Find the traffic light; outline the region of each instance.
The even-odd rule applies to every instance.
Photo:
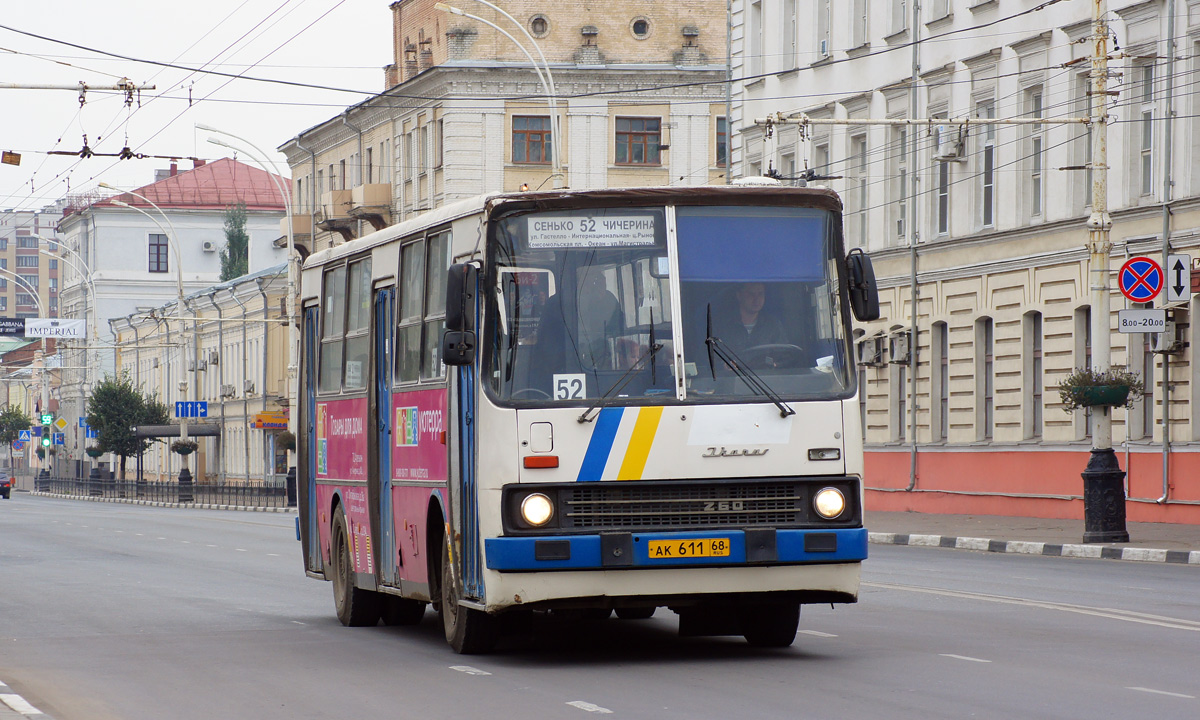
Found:
[[[43,447],[47,447],[51,445],[51,440],[49,436],[44,435],[41,440]]]
[[[54,415],[51,413],[44,413],[40,415],[40,421],[42,425],[51,425],[54,420]]]

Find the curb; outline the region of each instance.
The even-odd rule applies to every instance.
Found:
[[[7,708],[13,713],[23,718],[32,718],[42,720],[51,720],[50,716],[42,712],[28,702],[4,683],[0,681],[0,718],[9,715]]]
[[[199,509],[293,514],[297,512],[297,508],[289,507],[267,507],[224,505],[201,503],[176,503],[120,498],[110,498],[57,494],[39,491],[28,491],[29,495],[34,496],[73,500],[127,504],[154,507]]]
[[[1153,562],[1192,565],[1200,565],[1200,551],[1171,550],[1079,544],[1057,544],[1040,542],[995,540],[986,538],[960,537],[920,534],[880,533],[870,532],[868,536],[870,544],[898,545],[958,549],[986,552],[1027,554],[1044,556]]]

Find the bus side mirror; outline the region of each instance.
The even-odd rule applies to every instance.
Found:
[[[449,366],[469,365],[474,362],[476,345],[475,316],[477,285],[477,266],[467,263],[459,263],[451,266],[448,272],[446,301],[445,330],[442,340],[442,350],[443,362]]]
[[[851,308],[856,319],[860,321],[868,321],[877,320],[880,316],[879,297],[872,263],[869,257],[859,247],[850,251],[847,256],[847,263],[849,275],[849,297]]]

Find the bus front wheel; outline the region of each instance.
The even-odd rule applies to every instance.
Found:
[[[377,593],[356,587],[353,580],[353,565],[351,561],[347,524],[342,507],[339,505],[334,514],[332,525],[332,547],[331,556],[333,575],[333,586],[336,614],[343,625],[353,627],[377,625],[381,614],[380,597]]]
[[[749,644],[756,647],[788,647],[794,642],[798,626],[800,607],[798,602],[782,602],[778,603],[746,605],[742,607],[739,616],[742,633]]]
[[[440,610],[447,642],[458,654],[475,654],[489,652],[495,645],[498,638],[498,624],[496,619],[484,612],[459,605],[459,596],[451,559],[449,540],[444,539],[441,551],[441,567],[439,588],[440,600]]]

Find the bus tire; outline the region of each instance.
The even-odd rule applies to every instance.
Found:
[[[405,626],[419,624],[424,616],[427,603],[420,601],[386,594],[383,599],[381,617],[385,625],[392,626]]]
[[[347,525],[343,509],[340,504],[335,511],[331,528],[331,554],[335,607],[337,615],[343,625],[353,627],[376,625],[380,618],[381,606],[380,597],[377,593],[356,587],[353,580],[353,566],[350,555]]]
[[[448,540],[443,540],[442,545],[439,589],[440,593],[440,610],[446,639],[455,652],[461,654],[474,654],[485,653],[493,649],[498,639],[498,620],[487,613],[460,605],[457,588],[453,574]]]
[[[759,605],[753,604],[743,606],[739,613],[739,620],[744,637],[750,645],[757,647],[781,648],[790,646],[794,642],[798,626],[800,607],[798,602],[782,602]]]

